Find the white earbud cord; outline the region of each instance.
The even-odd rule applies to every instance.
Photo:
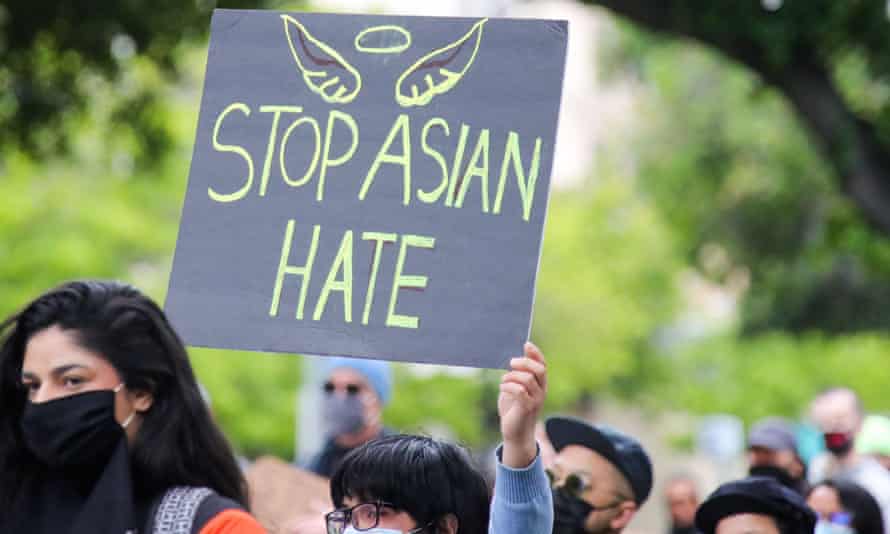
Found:
[[[126,429],[136,415],[136,411],[134,410],[121,424],[122,428]],[[123,382],[116,387],[112,390],[115,394],[119,392],[125,387]]]

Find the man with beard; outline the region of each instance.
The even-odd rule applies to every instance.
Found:
[[[641,445],[633,438],[605,425],[593,425],[578,419],[563,417],[554,417],[546,421],[546,433],[556,452],[549,474],[553,485],[554,509],[554,534],[617,534],[625,528],[650,494],[653,478],[651,461]]]
[[[694,479],[687,475],[680,474],[672,476],[665,485],[664,492],[665,501],[670,515],[671,524],[668,534],[697,534],[694,524],[694,517],[699,504],[698,493]]]
[[[766,477],[751,477],[723,484],[703,502],[696,514],[695,524],[702,534],[813,534],[816,523],[816,515],[806,504],[801,496],[772,478]]]
[[[797,451],[797,441],[790,423],[780,417],[770,417],[762,420],[754,424],[749,432],[747,456],[749,467],[749,474],[753,476],[767,476],[773,478],[802,495],[806,493],[807,488],[804,463],[800,458]]]

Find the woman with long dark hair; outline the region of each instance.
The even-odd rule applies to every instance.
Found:
[[[247,512],[246,484],[227,441],[214,422],[202,398],[184,346],[158,306],[133,287],[115,282],[79,281],[67,283],[42,295],[0,325],[0,468],[0,532],[20,533],[159,534],[238,532],[248,534],[265,532]]]

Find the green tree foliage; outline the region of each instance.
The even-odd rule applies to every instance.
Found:
[[[639,195],[631,181],[620,179],[604,170],[586,191],[553,195],[545,231],[542,261],[536,295],[533,338],[543,348],[551,363],[549,400],[551,408],[559,408],[571,404],[581,395],[592,395],[608,390],[619,394],[634,384],[640,388],[643,374],[654,371],[649,342],[652,333],[672,316],[675,304],[674,277],[681,266],[672,235],[653,206]]]
[[[494,378],[485,371],[462,375],[451,375],[435,371],[431,374],[416,375],[408,366],[396,365],[394,399],[384,412],[384,420],[389,427],[405,432],[427,432],[445,429],[453,436],[465,443],[480,444],[496,438],[491,433],[497,431],[497,426],[486,427],[484,420],[489,407],[484,404],[490,400],[490,392],[494,386],[491,382]]]
[[[725,249],[734,264],[751,271],[752,288],[743,302],[745,332],[757,332],[773,329],[801,332],[814,329],[839,333],[890,327],[890,317],[883,309],[890,292],[890,239],[867,222],[861,212],[837,184],[834,172],[795,117],[787,99],[756,76],[703,47],[654,37],[627,28],[610,61],[613,73],[634,72],[649,90],[642,103],[648,120],[641,124],[639,160],[640,178],[676,234],[689,262],[696,262],[705,244],[717,244]],[[729,271],[706,272],[720,281]],[[852,73],[842,80],[853,87],[857,79]]]
[[[884,309],[890,290],[890,239],[863,215],[863,210],[839,184],[829,158],[812,139],[788,97],[755,73],[706,46],[647,33],[629,25],[621,25],[620,36],[606,57],[607,74],[612,81],[632,79],[641,88],[635,144],[635,173],[640,189],[652,202],[688,266],[719,284],[746,272],[751,285],[741,299],[739,324],[712,337],[662,348],[662,380],[648,383],[647,397],[700,412],[729,411],[750,420],[770,414],[799,415],[812,395],[828,385],[851,385],[863,395],[868,409],[888,409],[883,372],[890,343],[886,333],[890,318]],[[837,64],[836,80],[856,106],[873,106],[862,88],[876,86],[866,75],[865,59],[850,52]],[[710,250],[723,251],[726,261],[713,262],[707,257]]]
[[[741,340],[731,336],[714,338],[696,344],[682,357],[674,360],[674,370],[678,379],[664,382],[656,386],[658,397],[670,400],[673,405],[688,408],[699,413],[727,412],[740,415],[749,422],[766,416],[780,414],[791,417],[803,416],[811,399],[822,389],[840,384],[855,387],[867,410],[878,411],[890,409],[885,387],[890,379],[890,366],[886,365],[887,355],[890,351],[890,340],[886,335],[862,334],[829,337],[817,333],[795,336],[774,332]]]
[[[849,2],[814,0],[806,2],[712,2],[708,0],[670,0],[653,3],[646,0],[584,0],[590,4],[602,5],[644,27],[676,36],[690,37],[711,46],[751,69],[759,78],[784,94],[834,170],[835,180],[856,203],[865,219],[884,233],[890,233],[890,83],[890,42],[886,38],[889,18],[885,3],[877,0]],[[857,76],[858,87],[848,83],[838,70]],[[857,101],[866,91],[868,96]]]
[[[177,75],[177,57],[183,44],[202,40],[207,36],[211,11],[216,2],[164,0],[148,2],[127,0],[107,2],[72,2],[56,0],[6,0],[0,7],[0,145],[17,144],[30,153],[40,156],[69,148],[77,131],[69,126],[85,110],[89,100],[93,98],[92,83],[94,77],[110,80],[117,80],[125,70],[128,59],[137,56],[151,62],[164,77]],[[115,125],[108,133],[110,138],[123,134],[129,136],[139,145],[137,154],[142,164],[150,162],[171,147],[171,134],[156,116],[164,105],[154,87],[140,85],[132,88],[123,96],[108,102]],[[246,8],[258,7],[268,3],[261,0],[228,0],[218,7]]]

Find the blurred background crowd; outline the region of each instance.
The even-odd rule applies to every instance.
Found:
[[[162,302],[172,259],[201,92],[210,14],[215,7],[434,15],[557,18],[570,21],[570,40],[554,174],[531,335],[548,355],[550,382],[547,410],[614,424],[640,440],[651,454],[664,504],[643,507],[630,530],[653,532],[686,525],[692,501],[751,468],[782,477],[812,499],[834,490],[842,504],[848,489],[819,490],[822,479],[853,481],[886,509],[890,505],[888,412],[890,291],[890,5],[882,0],[757,0],[721,3],[704,0],[435,0],[231,0],[76,3],[57,0],[5,0],[0,5],[0,313],[4,317],[50,286],[77,277],[117,278],[131,282]],[[392,431],[422,432],[463,442],[482,454],[496,442],[497,372],[401,364],[385,371],[332,369],[326,359],[192,349],[192,359],[214,413],[247,465],[258,457],[271,456],[321,471],[354,442]]]

